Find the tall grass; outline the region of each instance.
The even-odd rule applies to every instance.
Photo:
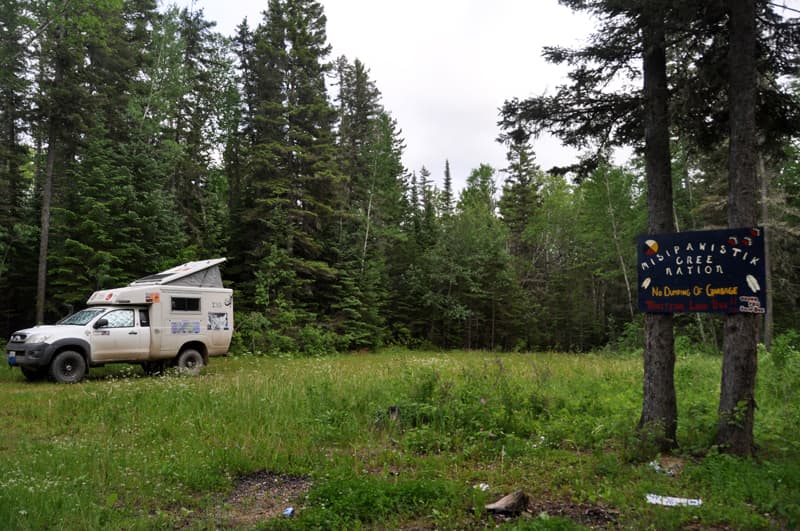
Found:
[[[720,375],[719,357],[682,353],[675,368],[679,402],[679,442],[686,459],[681,473],[673,477],[655,471],[648,463],[654,456],[639,444],[634,431],[641,405],[641,362],[638,356],[544,354],[418,353],[396,350],[376,354],[297,359],[242,357],[214,360],[201,377],[140,378],[138,369],[125,366],[94,371],[89,381],[75,386],[25,383],[18,371],[0,371],[0,529],[82,528],[224,527],[214,512],[240,476],[260,470],[311,476],[314,485],[296,519],[265,522],[264,526],[342,528],[375,525],[394,527],[410,524],[444,528],[483,527],[492,523],[481,507],[501,495],[522,488],[535,499],[614,506],[620,526],[729,526],[760,527],[800,525],[800,450],[796,441],[800,359],[791,343],[779,356],[764,354],[759,372],[757,427],[760,461],[742,461],[715,454],[712,446]],[[668,508],[646,505],[647,493],[703,498],[702,508]],[[569,521],[539,518],[534,525],[562,526]],[[487,491],[473,488],[482,482],[490,486]]]

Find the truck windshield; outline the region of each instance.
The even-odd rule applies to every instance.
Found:
[[[85,325],[91,321],[95,317],[107,310],[104,308],[88,308],[77,312],[59,321],[58,324],[65,325]]]

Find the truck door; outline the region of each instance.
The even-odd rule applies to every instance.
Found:
[[[150,325],[149,308],[142,308],[137,309],[139,330],[139,342],[140,353],[139,359],[146,359],[150,358],[153,352],[157,352],[157,350],[153,350],[151,343],[152,339],[152,331]]]
[[[96,362],[138,360],[147,358],[149,351],[149,324],[145,327],[141,326],[141,317],[135,308],[121,308],[112,310],[103,315],[100,319],[107,321],[105,325],[93,329],[91,334],[92,352],[92,359]]]

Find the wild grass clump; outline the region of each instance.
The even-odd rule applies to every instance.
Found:
[[[327,478],[317,487],[311,490],[305,501],[308,509],[301,511],[296,519],[274,521],[265,528],[280,529],[352,529],[379,523],[382,528],[400,528],[403,523],[420,518],[434,522],[447,523],[452,516],[459,516],[469,510],[470,492],[463,487],[451,481],[405,479],[390,481],[372,477],[343,477],[339,478]],[[458,515],[452,515],[453,506],[457,508]]]

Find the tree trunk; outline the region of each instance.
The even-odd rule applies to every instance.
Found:
[[[635,316],[632,291],[630,281],[627,272],[628,268],[625,262],[620,242],[619,234],[613,206],[611,199],[611,191],[608,176],[608,170],[603,171],[606,193],[606,197],[608,205],[608,211],[611,223],[612,235],[617,256],[620,262],[621,270],[626,288],[628,304],[631,320],[634,320]]]
[[[42,200],[40,222],[40,245],[38,261],[36,308],[36,324],[44,324],[44,310],[46,294],[47,265],[49,241],[50,217],[50,210],[52,198],[52,189],[56,152],[55,126],[51,122],[48,143],[48,152],[44,182],[42,188]]]
[[[665,40],[663,13],[653,7],[643,13],[643,62],[645,110],[645,156],[648,202],[648,228],[651,233],[674,233],[669,127]],[[674,370],[675,358],[672,314],[652,314],[645,315],[643,398],[642,412],[638,427],[642,441],[655,443],[659,450],[666,451],[676,447],[677,403],[674,385]]]
[[[764,228],[763,232],[764,240],[764,261],[766,284],[764,288],[766,295],[766,311],[764,317],[762,341],[768,351],[771,347],[773,332],[772,283],[772,278],[770,254],[770,239],[772,235],[772,231],[770,225],[768,191],[768,182],[763,157],[759,154],[758,161],[758,176],[761,186],[761,224]]]
[[[727,0],[730,12],[729,79],[730,130],[728,222],[731,227],[753,226],[757,225],[758,203],[755,107],[756,99],[756,68],[755,63],[756,45],[755,0]],[[755,383],[757,367],[757,342],[758,316],[751,314],[732,314],[726,316],[724,325],[723,362],[717,437],[717,443],[722,450],[735,455],[750,456],[754,452],[753,423],[755,404]]]

